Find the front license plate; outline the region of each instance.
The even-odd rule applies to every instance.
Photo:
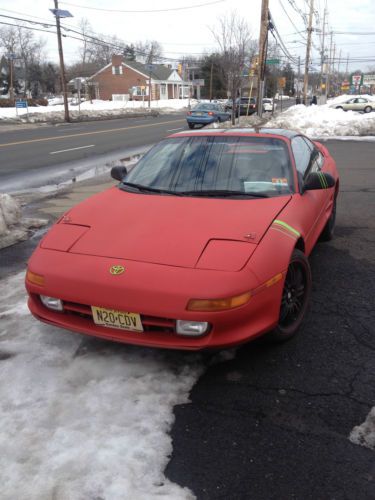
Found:
[[[136,313],[126,312],[119,311],[92,306],[91,306],[93,317],[95,324],[102,326],[119,329],[141,332],[143,332],[143,328],[141,320],[140,315]]]

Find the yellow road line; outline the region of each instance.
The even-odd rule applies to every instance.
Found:
[[[19,141],[8,143],[0,144],[0,147],[6,147],[23,144],[27,144],[37,142],[45,142],[53,140],[60,140],[68,138],[73,138],[81,136],[88,136],[92,135],[108,133],[133,129],[152,127],[160,125],[176,123],[183,121],[185,121],[181,119],[177,120],[172,120],[158,123],[150,124],[139,125],[127,127],[115,128],[106,130],[87,132],[78,133],[74,134],[70,134],[62,136],[56,136],[45,138],[34,139]]]

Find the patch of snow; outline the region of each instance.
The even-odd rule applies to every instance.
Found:
[[[179,500],[195,498],[187,488],[182,488],[166,479],[163,473],[172,449],[171,439],[168,433],[174,421],[173,406],[188,402],[189,392],[203,370],[203,364],[199,355],[139,348],[91,339],[39,323],[28,312],[23,282],[25,276],[21,273],[2,282],[2,299],[0,305],[0,348],[1,370],[0,409],[0,442],[1,498],[37,500],[51,498],[58,500],[131,499],[159,498]]]
[[[373,407],[367,417],[365,421],[361,425],[354,427],[349,436],[350,441],[354,443],[371,449],[375,449],[375,407]]]
[[[375,113],[362,114],[356,112],[339,110],[331,108],[327,105],[306,107],[305,105],[301,104],[290,107],[282,113],[270,119],[265,126],[272,128],[284,128],[294,130],[313,138],[329,137],[336,136],[375,136]]]
[[[0,195],[0,249],[10,246],[19,241],[21,241],[27,238],[29,229],[34,228],[38,228],[48,223],[48,221],[43,219],[22,219],[22,213],[20,203],[13,197],[8,194],[4,193]]]
[[[72,118],[83,117],[91,119],[100,118],[111,116],[111,117],[136,114],[140,112],[146,113],[151,112],[156,110],[163,113],[180,110],[189,107],[189,99],[170,99],[168,100],[159,100],[151,101],[151,108],[148,107],[148,101],[111,101],[93,100],[93,102],[87,101],[82,102],[80,106],[80,112],[76,105],[68,104]],[[53,106],[36,106],[28,108],[28,119],[27,116],[27,110],[20,112],[18,109],[18,117],[15,108],[0,108],[0,120],[27,121],[31,123],[53,121],[64,121],[64,108],[63,104],[58,104]],[[198,101],[194,100],[190,100],[190,105],[192,106]]]

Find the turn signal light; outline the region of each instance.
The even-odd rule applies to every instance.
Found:
[[[193,311],[203,311],[207,312],[214,311],[219,311],[231,309],[241,306],[245,304],[250,300],[251,296],[251,292],[247,292],[240,295],[232,297],[221,299],[191,299],[188,304],[187,309]]]
[[[31,283],[40,286],[44,286],[45,282],[45,280],[44,276],[34,273],[29,270],[27,270],[26,279]]]

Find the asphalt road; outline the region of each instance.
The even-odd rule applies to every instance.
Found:
[[[40,170],[60,164],[107,154],[154,143],[172,132],[186,128],[185,113],[169,114],[156,117],[133,117],[111,120],[96,121],[53,125],[42,125],[27,129],[8,130],[0,126],[0,181],[18,173],[33,170]]]
[[[191,392],[191,403],[175,407],[176,420],[172,430],[173,452],[166,470],[167,477],[180,485],[189,487],[199,499],[252,500],[368,500],[375,498],[375,452],[350,442],[348,437],[353,427],[362,423],[375,403],[375,289],[375,188],[374,143],[347,141],[327,141],[326,145],[335,157],[341,177],[341,191],[339,195],[336,236],[330,243],[318,243],[310,258],[313,278],[312,304],[306,320],[298,336],[285,344],[273,345],[260,340],[239,348],[234,359],[209,366]],[[37,242],[38,238],[1,251],[0,271],[23,265],[26,255]],[[85,349],[96,351],[101,344],[95,339],[82,339]],[[112,348],[122,350],[121,344]]]
[[[191,403],[174,408],[176,419],[172,432],[173,453],[166,472],[168,478],[191,489],[198,499],[253,500],[324,500],[366,500],[375,498],[375,452],[351,443],[348,438],[353,427],[363,422],[375,401],[375,188],[374,143],[328,141],[327,145],[337,162],[341,177],[341,192],[339,196],[336,237],[329,243],[319,243],[311,256],[313,283],[312,304],[306,321],[299,335],[285,344],[274,345],[259,341],[240,348],[234,360],[211,366],[192,389]]]

